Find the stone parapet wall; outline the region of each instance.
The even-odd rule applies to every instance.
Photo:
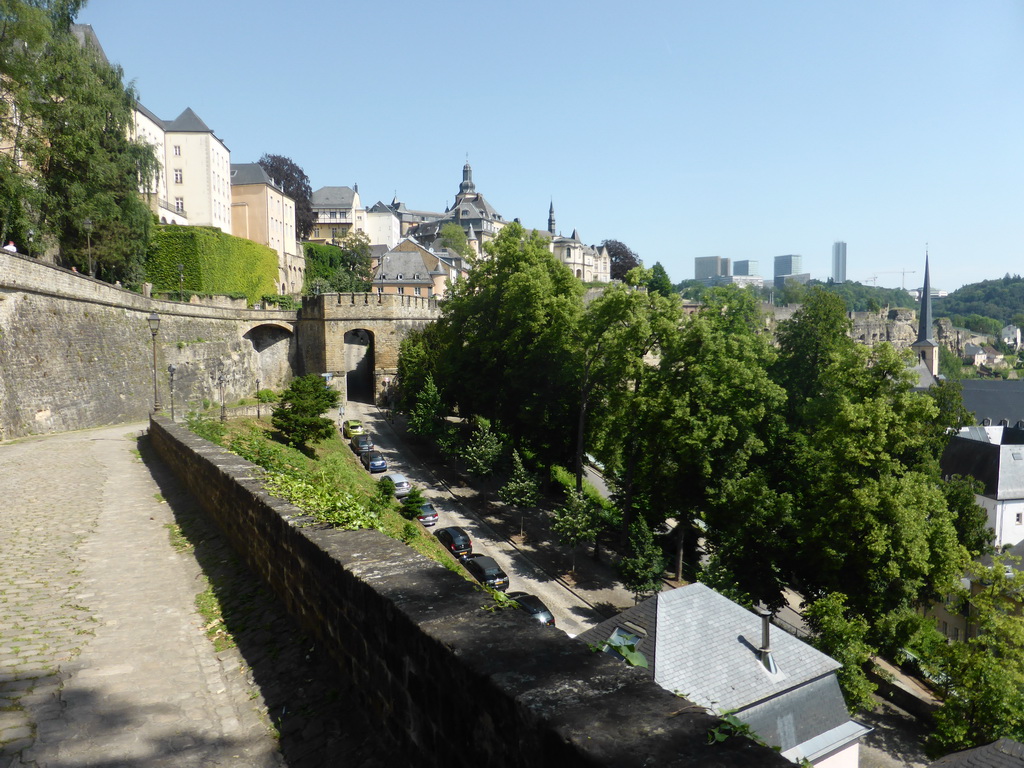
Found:
[[[536,622],[521,610],[494,610],[491,597],[449,570],[376,531],[341,531],[315,524],[295,508],[264,493],[258,468],[158,416],[150,422],[153,448],[203,505],[253,572],[268,584],[299,623],[330,651],[346,674],[380,737],[408,752],[408,765],[504,768],[572,768],[579,767],[750,768],[791,765],[775,752],[738,736],[710,745],[706,733],[717,721],[698,708],[660,688],[642,673]]]
[[[16,255],[0,254],[0,439],[71,430],[146,419],[153,405],[153,338],[146,318],[154,312],[162,318],[157,339],[157,385],[162,403],[167,408],[170,398],[169,364],[176,365],[175,398],[179,412],[220,399],[218,376],[225,376],[224,395],[229,402],[255,394],[257,377],[265,388],[286,385],[298,365],[298,346],[294,340],[295,312],[228,309],[154,300],[65,269]]]

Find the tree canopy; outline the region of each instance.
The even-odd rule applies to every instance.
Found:
[[[612,280],[623,280],[628,272],[634,268],[642,266],[639,256],[625,244],[617,240],[604,240],[600,245],[607,249],[610,259],[610,276]]]
[[[294,380],[282,394],[272,416],[272,423],[281,433],[287,442],[298,447],[305,447],[309,443],[325,439],[333,434],[335,427],[332,421],[322,415],[329,409],[337,405],[340,393],[328,387],[323,377],[317,374],[309,374]]]

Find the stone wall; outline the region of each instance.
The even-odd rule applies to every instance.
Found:
[[[360,703],[379,728],[376,734],[408,752],[408,765],[503,768],[592,767],[730,768],[791,765],[775,752],[738,736],[709,746],[706,735],[716,719],[658,687],[642,673],[536,622],[520,610],[487,611],[492,598],[454,573],[376,531],[340,531],[312,523],[291,505],[265,495],[256,467],[158,416],[151,421],[152,446],[221,528],[250,568],[272,588],[295,619],[331,652],[362,698]]]
[[[147,317],[154,312],[162,318],[157,339],[157,385],[163,406],[170,405],[169,365],[175,365],[175,399],[179,415],[190,407],[219,402],[218,376],[225,376],[224,397],[229,403],[254,394],[258,377],[266,387],[283,387],[301,365],[295,340],[296,312],[241,310],[154,300],[65,269],[7,253],[0,255],[0,440],[36,433],[65,431],[146,418],[153,405],[153,346]]]

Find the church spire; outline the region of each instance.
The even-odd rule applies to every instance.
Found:
[[[924,282],[920,299],[919,328],[917,339],[911,346],[920,360],[934,377],[938,375],[938,344],[933,337],[931,291],[928,253],[926,249],[926,261],[924,277]]]
[[[472,179],[472,170],[468,160],[467,161],[463,169],[463,180],[460,185],[459,195],[462,196],[475,193],[475,185]]]
[[[556,235],[556,227],[554,209],[552,199],[549,209],[548,226],[548,230],[551,235]]]

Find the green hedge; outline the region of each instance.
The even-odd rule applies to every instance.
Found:
[[[179,263],[184,267],[183,289],[187,292],[213,294],[242,294],[250,304],[257,303],[263,296],[277,294],[278,260],[276,252],[271,248],[206,227],[162,225],[156,227],[150,242],[146,266],[146,276],[156,290],[175,292],[179,290]]]

